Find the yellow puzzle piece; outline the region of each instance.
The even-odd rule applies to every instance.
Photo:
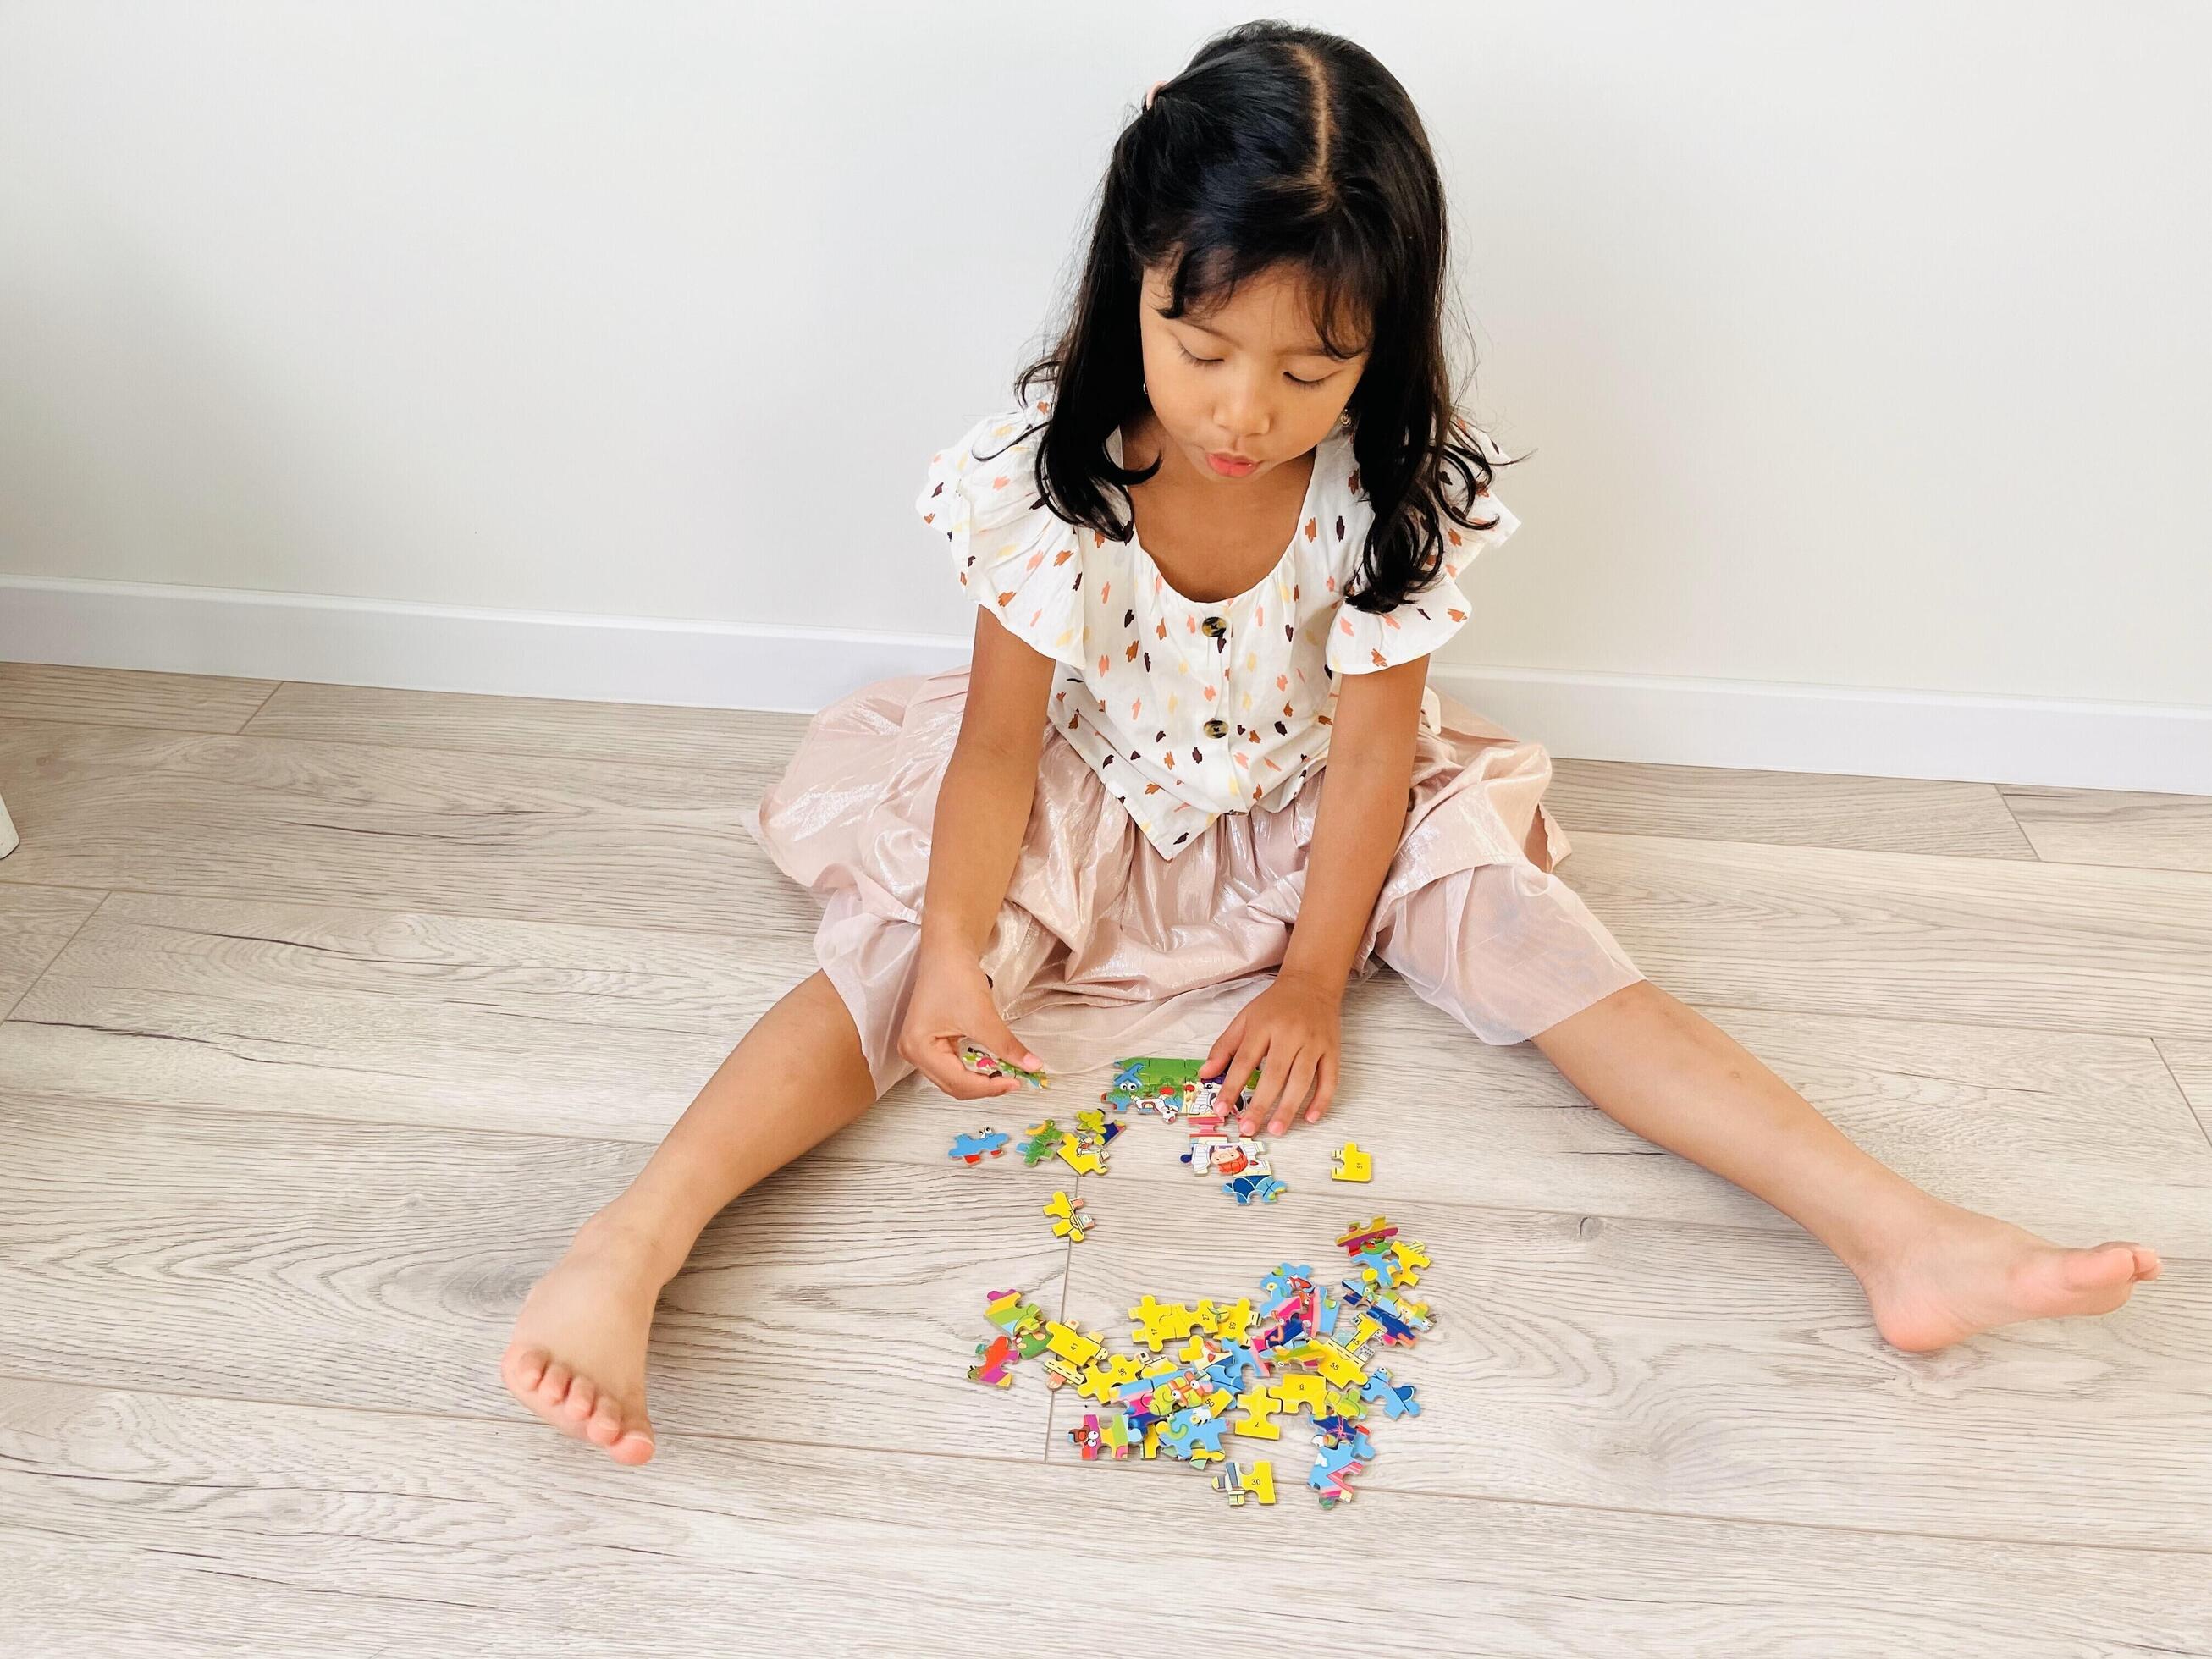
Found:
[[[1085,1206],[1085,1200],[1073,1197],[1065,1191],[1056,1191],[1042,1209],[1042,1213],[1054,1221],[1053,1232],[1054,1237],[1069,1238],[1075,1243],[1083,1242],[1086,1236],[1087,1218],[1078,1213]]]
[[[1351,1182],[1365,1182],[1371,1180],[1372,1161],[1370,1154],[1348,1141],[1336,1150],[1335,1156],[1336,1163],[1331,1176],[1332,1180]]]

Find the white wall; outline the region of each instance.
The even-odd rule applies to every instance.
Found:
[[[851,628],[966,638],[964,599],[909,505],[928,453],[1006,396],[1011,371],[1046,338],[1109,139],[1143,88],[1243,9],[1189,4],[723,5],[19,1],[0,4],[0,574],[747,624],[817,623],[833,600]],[[2212,706],[2206,457],[2211,451],[2212,9],[2195,3],[1522,3],[1333,4],[1297,15],[1361,39],[1414,93],[1446,167],[1480,415],[1527,461],[1498,483],[1526,527],[1469,585],[1481,609],[1438,665]]]

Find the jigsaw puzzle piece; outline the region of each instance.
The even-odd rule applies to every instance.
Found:
[[[1419,1414],[1422,1408],[1413,1397],[1417,1392],[1416,1385],[1395,1383],[1386,1370],[1377,1368],[1370,1376],[1362,1392],[1363,1398],[1373,1405],[1379,1406],[1387,1419]]]
[[[1281,1401],[1270,1385],[1261,1384],[1239,1395],[1237,1401],[1245,1414],[1232,1425],[1233,1431],[1242,1437],[1259,1439],[1279,1440],[1283,1431],[1273,1419],[1283,1407]]]
[[[948,1158],[963,1160],[971,1165],[978,1163],[987,1155],[994,1158],[1002,1155],[1010,1137],[1002,1132],[998,1132],[987,1126],[979,1133],[964,1133],[958,1136],[947,1153]]]
[[[1053,1233],[1055,1237],[1066,1237],[1074,1243],[1082,1243],[1086,1237],[1087,1218],[1079,1213],[1085,1206],[1085,1200],[1057,1190],[1042,1208],[1042,1213],[1053,1220]]]
[[[1013,1380],[1010,1369],[1017,1358],[1012,1339],[1003,1333],[986,1342],[977,1343],[975,1350],[980,1364],[967,1369],[968,1379],[1003,1389],[1010,1387]]]
[[[1293,1265],[1285,1261],[1267,1274],[1262,1284],[1263,1293],[1272,1303],[1310,1287],[1313,1270],[1310,1264]]]
[[[1042,1069],[1031,1071],[1009,1060],[1002,1060],[973,1042],[964,1042],[958,1049],[958,1060],[964,1068],[986,1077],[1007,1076],[1032,1087],[1042,1089],[1048,1086],[1048,1079]]]
[[[1372,1162],[1370,1154],[1348,1141],[1336,1150],[1331,1179],[1349,1182],[1366,1182],[1372,1179]]]
[[[1105,1164],[1098,1148],[1083,1146],[1076,1135],[1065,1135],[1055,1150],[1059,1157],[1079,1174],[1100,1175],[1105,1172]]]
[[[1242,1506],[1249,1498],[1255,1498],[1261,1505],[1271,1505],[1276,1501],[1272,1463],[1262,1460],[1249,1468],[1232,1461],[1212,1480],[1212,1489],[1227,1495],[1231,1506]]]

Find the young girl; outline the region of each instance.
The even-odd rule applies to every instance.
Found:
[[[917,507],[976,608],[971,664],[869,685],[821,713],[749,827],[784,870],[827,899],[816,948],[822,964],[749,1030],[626,1192],[592,1218],[524,1305],[501,1368],[508,1389],[545,1420],[633,1465],[653,1455],[642,1379],[654,1304],[709,1218],[756,1182],[848,1124],[912,1069],[957,1100],[988,1099],[1022,1085],[963,1069],[963,1040],[1036,1066],[1006,1019],[1051,1004],[1107,1010],[1260,982],[1206,1055],[1206,1075],[1259,1076],[1244,1125],[1275,1135],[1329,1110],[1337,1079],[1341,994],[1383,961],[1488,1044],[1533,1041],[1589,1098],[1632,1130],[1736,1182],[1819,1236],[1857,1275],[1887,1341],[1925,1352],[2012,1320],[2111,1310],[2160,1268],[2153,1251],[2126,1241],[2071,1249],[1936,1198],[1875,1161],[1732,1039],[1649,981],[1553,870],[1569,843],[1540,805],[1549,759],[1425,687],[1426,659],[1468,616],[1461,572],[1517,525],[1489,489],[1497,457],[1455,411],[1441,341],[1447,240],[1439,173],[1405,89],[1364,49],[1319,31],[1258,21],[1223,33],[1151,94],[1115,146],[1072,319],[1054,349],[1019,377],[1020,405],[984,418],[931,460]]]

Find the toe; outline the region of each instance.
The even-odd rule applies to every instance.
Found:
[[[595,1384],[588,1378],[580,1375],[574,1377],[562,1405],[562,1412],[574,1424],[581,1425],[589,1419],[598,1401],[598,1391]]]
[[[502,1380],[510,1391],[519,1398],[526,1398],[536,1389],[550,1361],[550,1352],[542,1347],[512,1345],[502,1358],[501,1369]]]
[[[564,1399],[572,1380],[572,1374],[568,1366],[557,1360],[549,1362],[536,1391],[535,1399],[539,1407],[549,1412],[557,1409]]]
[[[623,1413],[611,1395],[603,1393],[586,1429],[587,1437],[594,1443],[605,1448],[611,1447],[620,1439],[623,1431]]]
[[[2062,1279],[2069,1288],[2084,1291],[2106,1289],[2133,1279],[2136,1267],[2134,1247],[2121,1242],[2109,1242],[2096,1247],[2067,1252],[2062,1266]]]

